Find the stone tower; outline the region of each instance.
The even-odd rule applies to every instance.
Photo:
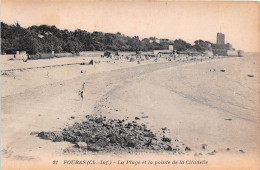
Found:
[[[221,33],[217,33],[217,40],[216,44],[225,44],[225,35]]]

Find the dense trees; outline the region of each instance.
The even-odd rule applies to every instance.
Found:
[[[120,33],[113,34],[109,33],[97,32],[90,33],[84,30],[78,29],[74,31],[62,30],[59,29],[54,26],[43,25],[37,26],[33,26],[26,28],[21,27],[18,23],[12,25],[8,25],[2,22],[1,23],[1,51],[2,53],[19,50],[26,51],[31,54],[34,54],[40,52],[45,53],[49,53],[53,51],[57,53],[62,52],[66,52],[77,53],[81,51],[102,51],[107,50],[134,51],[142,51],[159,50],[168,49],[169,44],[174,45],[175,50],[186,50],[192,48],[198,51],[203,51],[208,49],[209,42],[205,42],[201,40],[196,41],[194,46],[180,39],[173,41],[159,43],[155,41],[156,39],[155,37],[145,38],[141,40],[138,36],[130,37],[124,35]]]
[[[197,40],[194,42],[195,44],[193,47],[195,50],[201,52],[202,50],[202,52],[207,50],[211,50],[211,44],[213,44],[208,41],[198,40]]]
[[[174,48],[179,51],[184,51],[190,48],[191,48],[191,44],[187,43],[187,42],[181,39],[178,39],[174,41]]]

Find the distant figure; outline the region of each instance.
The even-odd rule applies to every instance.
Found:
[[[82,91],[80,93],[81,99],[83,102],[84,96],[84,92]]]
[[[84,97],[84,93],[85,85],[85,81],[82,86],[82,88],[80,92],[81,99],[83,102]]]
[[[85,84],[85,81],[82,85],[82,92],[84,90],[86,82]]]

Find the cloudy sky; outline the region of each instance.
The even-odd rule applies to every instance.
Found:
[[[110,1],[94,2],[79,0],[56,1],[54,0],[2,0],[1,9],[1,21],[10,24],[14,24],[17,20],[21,26],[26,27],[33,25],[42,25],[40,24],[54,25],[61,29],[75,30],[77,28],[86,30],[90,32],[97,31],[108,32],[113,33],[120,32],[126,35],[132,36],[137,35],[141,38],[155,36],[159,38],[165,38],[174,39],[181,38],[191,43],[198,39],[207,40],[212,42],[216,42],[216,33],[220,31],[226,35],[226,41],[232,44],[234,48],[249,51],[260,51],[260,5],[256,2],[135,2],[115,2]]]

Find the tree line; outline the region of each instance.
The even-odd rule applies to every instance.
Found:
[[[1,53],[12,53],[17,50],[22,51],[26,51],[30,54],[43,53],[50,53],[53,51],[57,53],[63,52],[78,53],[82,51],[103,51],[107,50],[116,51],[142,51],[163,50],[168,49],[169,45],[173,45],[175,50],[181,51],[190,50],[202,52],[201,51],[209,50],[209,46],[210,42],[201,40],[196,40],[193,45],[181,39],[177,39],[173,41],[163,42],[157,43],[155,37],[141,39],[137,36],[132,37],[119,33],[114,34],[110,33],[96,32],[91,33],[84,30],[78,29],[74,31],[65,30],[61,30],[54,26],[43,25],[37,26],[33,26],[26,28],[21,27],[18,22],[12,25],[4,24],[6,23],[1,22]]]

